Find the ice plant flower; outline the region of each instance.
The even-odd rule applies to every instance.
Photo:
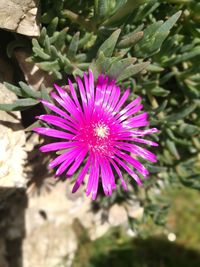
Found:
[[[105,195],[112,195],[112,190],[116,189],[116,181],[115,176],[119,178],[124,189],[126,190],[127,186],[121,171],[122,169],[126,172],[140,185],[143,184],[139,175],[140,174],[147,179],[149,172],[137,158],[140,157],[151,162],[156,162],[156,155],[136,143],[146,144],[152,146],[157,146],[158,144],[152,141],[140,137],[157,132],[157,128],[144,129],[139,128],[149,125],[147,111],[136,115],[143,107],[140,96],[125,105],[130,93],[129,88],[121,95],[120,87],[116,85],[115,80],[111,80],[103,74],[99,76],[95,83],[93,74],[90,69],[88,74],[84,72],[84,78],[77,77],[77,91],[69,79],[70,93],[55,84],[56,91],[50,94],[56,105],[42,99],[42,104],[49,108],[54,114],[42,115],[37,118],[45,122],[54,127],[42,127],[34,128],[35,132],[61,140],[40,147],[41,152],[58,151],[63,150],[63,153],[50,162],[49,167],[52,168],[57,167],[56,176],[59,176],[64,173],[68,177],[72,176],[79,168],[80,170],[73,188],[71,192],[75,192],[79,188],[87,174],[86,195],[92,195],[92,199],[96,198],[98,189],[99,181],[101,181]]]

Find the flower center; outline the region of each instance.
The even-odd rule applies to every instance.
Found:
[[[95,135],[100,138],[104,138],[108,137],[109,133],[109,129],[108,126],[103,123],[97,123],[99,124],[95,125],[94,130]]]
[[[79,136],[79,140],[85,144],[89,150],[95,153],[102,155],[110,155],[112,144],[111,130],[109,126],[103,122],[102,121],[98,121],[94,122],[94,121],[84,127],[81,127],[80,130]]]

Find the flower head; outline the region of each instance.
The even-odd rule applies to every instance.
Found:
[[[55,84],[56,93],[52,91],[51,96],[55,101],[55,105],[45,100],[40,101],[56,115],[42,115],[37,118],[53,126],[53,128],[42,127],[34,128],[34,131],[40,134],[63,140],[44,145],[39,149],[44,152],[64,150],[63,153],[50,162],[49,167],[52,168],[57,167],[56,176],[60,176],[63,172],[68,177],[73,175],[79,168],[80,170],[73,188],[72,192],[75,192],[79,187],[88,173],[86,189],[86,195],[92,194],[92,198],[95,199],[97,195],[99,181],[101,181],[105,195],[111,195],[116,186],[115,176],[118,176],[125,191],[128,188],[122,174],[121,169],[125,170],[140,186],[142,183],[139,174],[146,178],[150,172],[142,165],[138,159],[140,157],[151,162],[156,162],[156,156],[145,148],[137,145],[139,143],[155,146],[158,144],[154,142],[140,137],[157,132],[157,128],[145,129],[142,130],[138,128],[149,125],[148,118],[148,113],[144,112],[136,115],[143,107],[140,96],[125,105],[130,93],[129,88],[121,95],[120,87],[116,85],[114,80],[110,81],[107,76],[100,75],[95,83],[91,69],[88,74],[84,73],[84,82],[77,76],[77,91],[69,79],[70,93]]]

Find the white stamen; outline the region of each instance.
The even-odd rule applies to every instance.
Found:
[[[103,138],[107,137],[109,133],[109,128],[104,124],[100,124],[96,125],[96,126],[94,130],[95,130],[95,133],[98,137]]]

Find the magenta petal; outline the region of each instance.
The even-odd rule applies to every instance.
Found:
[[[147,177],[149,173],[147,169],[137,160],[125,153],[118,151],[117,154],[117,156],[121,158],[130,164],[139,172],[145,177],[146,175]]]
[[[97,176],[95,165],[95,160],[94,156],[92,156],[91,165],[90,172],[87,183],[86,190],[86,195],[89,196],[92,190],[93,184],[95,179],[97,179],[96,174]]]
[[[42,115],[38,117],[41,120],[46,121],[46,122],[51,124],[60,128],[68,131],[75,134],[78,133],[76,132],[78,131],[73,128],[67,125],[65,124],[67,124],[66,120],[63,119],[59,117],[52,115]]]
[[[158,144],[150,140],[143,139],[143,136],[152,134],[158,131],[156,128],[141,130],[140,127],[148,126],[149,122],[147,112],[140,113],[143,107],[140,96],[136,98],[127,104],[125,103],[130,95],[130,89],[128,89],[120,96],[120,87],[115,84],[115,80],[112,80],[104,74],[99,75],[97,81],[94,81],[94,76],[91,70],[84,74],[83,79],[76,77],[77,84],[75,85],[69,80],[70,94],[61,87],[55,84],[55,90],[50,94],[53,100],[54,104],[45,100],[40,101],[49,109],[56,114],[54,115],[49,114],[36,117],[44,122],[48,123],[50,127],[39,127],[34,129],[35,132],[58,139],[65,139],[60,142],[55,142],[45,145],[39,149],[43,152],[58,151],[63,154],[57,156],[49,165],[50,168],[57,167],[56,176],[60,175],[65,172],[67,176],[71,176],[79,169],[79,174],[72,190],[73,193],[78,189],[87,173],[89,173],[87,182],[86,191],[86,195],[92,195],[92,199],[96,199],[99,183],[101,181],[105,195],[111,195],[116,186],[114,172],[118,176],[124,189],[127,190],[127,186],[123,177],[122,169],[127,173],[140,185],[142,184],[138,172],[147,178],[148,171],[139,160],[140,157],[151,162],[157,162],[157,157],[153,153],[138,145],[142,144],[152,146],[157,146]],[[87,161],[81,166],[85,160]]]
[[[116,118],[118,118],[127,112],[133,107],[139,104],[141,100],[141,99],[142,98],[138,97],[132,101],[130,102],[132,103],[130,103],[116,115]]]
[[[153,153],[146,149],[138,146],[137,145],[123,142],[117,142],[117,145],[121,150],[125,150],[130,152],[152,162],[156,162],[157,160],[156,155],[153,154]]]
[[[158,143],[148,140],[145,139],[135,138],[130,139],[135,142],[142,143],[152,146],[158,146]]]
[[[72,83],[69,78],[68,81],[72,97],[79,111],[82,112],[82,110],[79,100],[78,100],[76,92]]]
[[[96,161],[95,170],[93,183],[92,192],[92,199],[95,200],[97,195],[98,190],[99,176],[99,163],[97,162]]]
[[[109,101],[112,90],[115,85],[114,81],[111,81],[107,86],[107,88],[105,90],[104,97],[102,105],[103,108],[107,109],[108,101]]]
[[[119,176],[120,179],[123,187],[126,191],[127,190],[127,186],[121,172],[116,163],[112,160],[111,159],[111,163]]]
[[[101,168],[101,172],[102,184],[105,195],[110,195],[112,194],[112,190],[113,186],[112,185],[112,181],[110,179],[111,177],[109,176],[110,174],[108,167],[107,159],[103,158],[102,160],[101,158],[100,164]]]
[[[91,94],[94,94],[94,77],[93,73],[91,69],[89,69],[89,86]]]
[[[118,112],[119,108],[120,109],[127,99],[130,93],[130,89],[127,89],[124,93],[116,106],[114,110],[116,112]]]
[[[142,183],[140,179],[136,173],[135,175],[135,172],[128,167],[124,162],[119,159],[120,158],[115,157],[114,160],[120,165],[128,172],[130,176],[132,176],[135,181],[136,181],[138,185],[142,185]]]
[[[80,172],[73,187],[72,192],[73,193],[75,193],[78,189],[83,181],[84,178],[89,168],[91,160],[91,157],[89,157],[85,165]]]
[[[75,161],[72,166],[71,166],[67,172],[67,174],[65,175],[69,176],[73,175],[83,161],[87,153],[87,150],[84,149],[77,157]]]
[[[133,108],[132,108],[126,112],[120,117],[117,119],[120,121],[122,121],[126,119],[130,116],[131,116],[143,108],[143,105],[141,104],[137,106],[136,106]]]
[[[68,115],[68,114],[57,107],[51,103],[45,100],[40,101],[42,102],[42,104],[49,108],[49,109],[53,111],[59,115],[70,121],[73,119]]]
[[[149,125],[149,121],[147,121],[148,115],[148,113],[144,112],[146,113],[139,114],[141,115],[134,116],[134,117],[127,120],[123,121],[123,125],[126,127],[131,128],[136,128],[145,126]]]
[[[64,101],[63,99],[59,97],[56,93],[52,92],[51,95],[51,97],[59,103],[61,107],[63,107],[66,111],[67,112],[70,114],[70,112],[73,116],[73,118],[71,118],[71,122],[72,120],[74,123],[78,123],[76,121],[81,119],[81,115],[79,111],[77,111],[77,109],[75,105],[71,103],[72,102],[68,100],[70,99]]]
[[[43,135],[44,135],[57,138],[67,139],[71,140],[74,136],[74,135],[61,131],[50,128],[38,127],[39,128],[34,128],[33,131],[34,131]]]
[[[97,82],[96,88],[95,103],[96,106],[102,106],[106,90],[105,90],[107,86],[108,78],[105,78],[104,75],[100,75]]]
[[[114,85],[111,93],[110,96],[109,100],[107,105],[109,110],[113,110],[117,103],[118,103],[120,95],[120,91],[119,87],[118,87],[115,85]]]
[[[78,77],[76,78],[79,88],[81,97],[83,106],[86,111],[87,104],[87,100],[86,96],[85,89],[81,80],[80,77]]]
[[[71,112],[74,112],[77,116],[81,116],[80,115],[77,111],[76,113],[77,108],[75,104],[70,97],[67,92],[62,89],[62,88],[55,84],[54,85],[54,86],[62,99],[64,103],[63,104],[64,108],[66,105],[66,109],[67,111],[71,110]]]
[[[74,142],[55,142],[53,143],[49,143],[51,144],[44,145],[40,147],[40,151],[43,152],[58,151],[63,149],[70,148],[76,145],[76,143]]]
[[[90,174],[88,178],[86,189],[86,195],[89,196],[92,191],[92,199],[95,200],[97,195],[98,190],[99,176],[99,166],[98,159],[99,158],[92,156],[91,165]]]
[[[67,152],[65,152],[57,157],[52,161],[49,163],[49,168],[53,168],[57,166],[63,162],[64,161],[65,161],[68,156],[69,152],[68,150]]]
[[[158,130],[157,128],[150,128],[152,129],[142,130],[132,130],[131,132],[132,136],[142,136],[155,133],[159,131]]]
[[[56,171],[55,175],[58,176],[60,176],[63,172],[67,171],[66,170],[75,159],[76,155],[72,155],[74,156],[70,155],[69,157],[69,154],[66,160],[65,158],[65,161],[60,165]]]

